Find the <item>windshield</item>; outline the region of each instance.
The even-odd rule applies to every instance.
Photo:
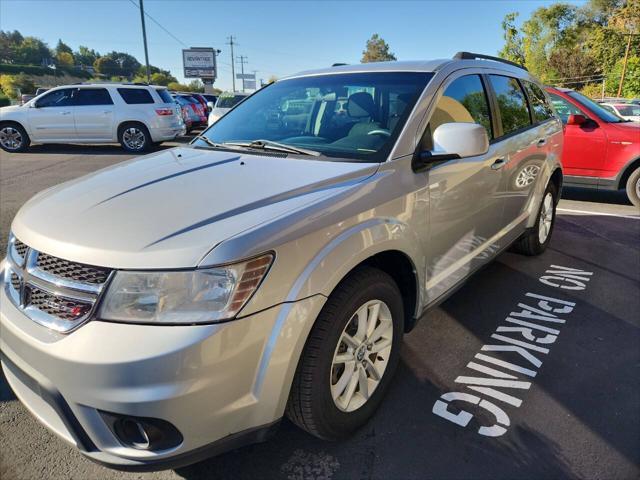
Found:
[[[232,95],[234,96],[228,95],[230,96],[221,96],[217,99],[216,108],[231,108],[247,97],[247,95]]]
[[[567,94],[581,104],[589,109],[602,120],[608,123],[614,123],[625,122],[625,120],[607,110],[597,103],[585,96],[575,91],[571,91]]]
[[[414,105],[433,74],[420,72],[377,72],[371,73],[337,74],[304,77],[281,81],[264,88],[243,102],[203,133],[208,138],[214,143],[235,142],[249,142],[260,139],[315,151],[324,156],[358,161],[381,162],[386,159]],[[207,146],[203,140],[194,143],[199,146]]]

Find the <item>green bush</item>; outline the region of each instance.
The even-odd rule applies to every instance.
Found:
[[[2,93],[0,93],[0,107],[2,107],[10,105],[11,103],[10,99],[5,95]]]

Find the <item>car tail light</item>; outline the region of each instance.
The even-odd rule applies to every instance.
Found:
[[[158,108],[160,109],[156,109],[156,113],[160,116],[170,116],[174,114],[174,110],[170,108]]]

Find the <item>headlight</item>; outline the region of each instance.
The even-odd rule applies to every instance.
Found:
[[[246,303],[257,289],[273,261],[273,254],[269,254],[232,265],[184,271],[142,272],[118,271],[109,286],[100,308],[98,317],[105,320],[141,323],[166,324],[192,324],[218,321],[233,318]]]

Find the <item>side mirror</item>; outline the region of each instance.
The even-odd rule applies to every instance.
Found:
[[[579,126],[583,125],[587,123],[589,119],[585,116],[580,114],[570,114],[567,121],[567,125],[574,125]]]
[[[433,150],[420,152],[414,159],[413,164],[414,171],[426,168],[434,164],[449,160],[482,155],[488,151],[489,147],[489,139],[485,128],[479,124],[462,122],[456,122],[454,123],[446,123],[437,127],[433,134],[433,142],[434,146]]]
[[[207,102],[207,106],[210,112],[214,107],[214,106],[213,102],[209,101]]]

